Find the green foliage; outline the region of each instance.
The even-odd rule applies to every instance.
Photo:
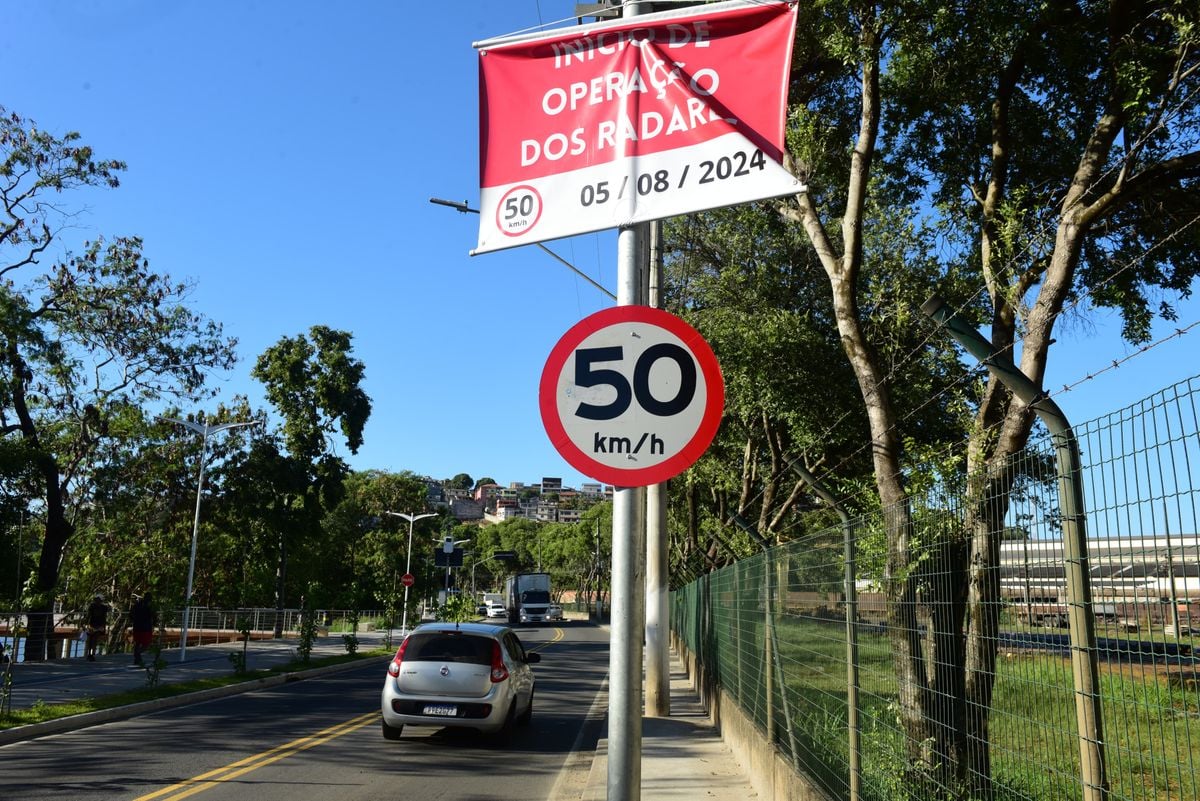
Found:
[[[453,477],[444,481],[444,485],[448,488],[470,490],[475,486],[475,482],[468,473],[459,473]]]
[[[162,671],[167,665],[167,661],[162,656],[163,644],[163,633],[160,627],[158,634],[144,651],[143,656],[144,669],[146,676],[146,686],[153,689],[159,685]]]
[[[315,618],[306,602],[301,605],[300,619],[299,642],[297,648],[297,655],[302,663],[308,664],[310,660],[313,646],[317,636],[317,626]]]
[[[1129,340],[1145,341],[1155,315],[1172,319],[1171,297],[1187,296],[1200,268],[1197,167],[1200,163],[1200,59],[1196,5],[1174,2],[1135,7],[983,1],[966,4],[920,3],[869,6],[830,1],[799,8],[787,136],[791,164],[810,184],[806,195],[764,206],[708,213],[673,222],[668,231],[671,306],[692,318],[717,350],[729,389],[724,425],[708,454],[690,470],[673,502],[677,565],[714,564],[748,555],[746,529],[782,540],[808,522],[785,469],[794,458],[848,491],[874,486],[874,494],[837,495],[865,511],[887,504],[888,524],[860,534],[862,564],[898,593],[928,586],[928,572],[939,572],[946,602],[962,605],[970,592],[994,592],[984,583],[968,583],[967,565],[990,570],[988,547],[967,554],[965,534],[1005,516],[994,486],[970,496],[960,524],[946,512],[962,487],[982,488],[978,477],[998,475],[1028,438],[1032,417],[992,381],[967,383],[953,348],[929,347],[930,326],[916,310],[935,291],[970,320],[990,324],[993,344],[1019,353],[1026,375],[1042,380],[1059,312],[1086,295],[1087,306],[1118,308]],[[923,741],[943,679],[960,688],[975,680],[971,666],[991,663],[984,638],[965,638],[971,653],[932,637],[911,660],[896,659],[901,681],[918,689],[900,699],[906,734]],[[893,775],[945,772],[974,777],[952,795],[990,794],[987,719],[970,718],[958,736],[982,744],[959,765],[908,764]],[[999,491],[1033,492],[1041,474],[1035,463]],[[949,618],[978,633],[988,622],[957,607]],[[916,664],[938,664],[937,676]],[[897,634],[897,654],[909,647]]]
[[[372,404],[361,387],[365,372],[363,364],[351,355],[351,334],[321,326],[312,326],[308,336],[284,337],[260,356],[251,374],[264,384],[265,394],[283,419],[278,437],[260,438],[250,455],[247,474],[256,476],[254,483],[243,481],[242,488],[246,495],[258,495],[268,512],[266,528],[277,547],[277,575],[287,577],[293,588],[310,583],[319,592],[320,556],[325,539],[320,527],[323,516],[341,502],[350,468],[334,453],[330,437],[339,430],[352,454],[361,446],[363,430]],[[290,589],[280,581],[275,588],[276,605],[284,605]],[[294,554],[303,554],[309,563],[301,570],[292,570]]]
[[[330,591],[323,593],[322,605],[341,607],[363,606],[397,610],[402,592],[397,583],[408,562],[408,521],[388,512],[415,510],[416,514],[424,513],[425,482],[410,472],[394,473],[368,471],[349,475],[345,483],[343,499],[321,520],[322,542],[313,544],[319,556],[313,563]],[[429,531],[437,524],[437,517],[415,521],[413,528],[412,569],[418,576],[432,559]],[[352,598],[344,591],[351,587],[357,588],[358,598]]]
[[[476,616],[474,599],[467,595],[455,594],[448,597],[438,610],[438,619],[450,622],[467,622],[473,620]]]
[[[360,613],[355,609],[348,614],[348,621],[350,625],[350,631],[342,636],[345,649],[348,654],[353,655],[357,653],[359,642],[357,635],[358,626],[360,618]]]
[[[239,652],[232,652],[227,656],[233,665],[235,674],[240,675],[246,673],[247,667],[247,658],[248,646],[252,624],[249,618],[243,616],[239,616],[235,624],[237,630],[241,636],[242,644],[242,650]]]
[[[37,611],[47,611],[58,586],[59,571],[77,528],[72,520],[79,509],[95,508],[87,483],[94,460],[117,453],[104,447],[128,409],[175,398],[191,402],[204,396],[206,375],[228,369],[235,359],[233,343],[223,337],[219,326],[193,311],[186,301],[191,288],[151,269],[139,237],[99,238],[77,244],[62,240],[72,214],[62,192],[117,186],[122,162],[97,159],[75,132],[59,137],[37,128],[33,122],[0,108],[0,209],[0,270],[6,278],[0,286],[0,338],[7,354],[0,379],[0,410],[9,426],[9,440],[22,442],[23,448],[6,447],[5,461],[11,475],[36,471],[40,478],[39,501],[45,513],[39,568],[32,589]],[[31,633],[35,644],[49,633],[39,629]],[[48,253],[62,254],[44,261]]]
[[[365,366],[351,355],[351,334],[323,326],[312,326],[308,336],[284,337],[259,357],[252,372],[253,377],[263,383],[267,398],[283,418],[283,439],[289,453],[296,459],[313,459],[327,452],[327,436],[340,430],[351,453],[356,453],[362,442],[362,432],[371,409],[371,402],[361,387],[365,374]]]

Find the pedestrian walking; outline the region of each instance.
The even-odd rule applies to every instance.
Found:
[[[142,655],[151,642],[155,623],[155,613],[152,605],[150,592],[136,598],[130,612],[133,642],[133,664],[137,666],[144,666]]]
[[[99,644],[106,634],[109,608],[105,603],[102,595],[96,593],[86,611],[85,618],[87,637],[86,636],[85,654],[88,661],[94,661]]]

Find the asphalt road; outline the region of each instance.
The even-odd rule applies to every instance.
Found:
[[[92,801],[140,799],[162,801],[195,796],[206,801],[307,801],[404,799],[478,801],[549,799],[582,781],[600,733],[599,718],[589,717],[609,666],[607,633],[587,624],[519,629],[523,642],[543,655],[536,668],[537,694],[532,724],[505,740],[459,731],[406,727],[402,741],[386,742],[380,733],[379,698],[387,660],[367,660],[361,668],[12,745],[1,750],[3,795],[14,798]]]

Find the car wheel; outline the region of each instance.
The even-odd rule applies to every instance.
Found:
[[[534,693],[531,689],[529,700],[526,708],[522,714],[516,718],[517,725],[524,726],[528,725],[531,721],[533,712]]]
[[[504,722],[501,728],[497,733],[498,737],[502,738],[506,738],[510,736],[515,728],[516,720],[516,713],[517,701],[515,698],[510,706]]]
[[[399,740],[402,734],[403,726],[393,726],[388,724],[385,719],[380,722],[384,739],[392,741]]]

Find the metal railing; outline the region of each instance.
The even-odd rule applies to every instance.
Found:
[[[973,512],[964,482],[938,481],[925,497],[911,499],[908,560],[899,572],[889,559],[884,512],[854,517],[856,613],[848,628],[842,527],[816,532],[703,577],[673,593],[672,627],[694,658],[785,758],[833,798],[902,799],[1193,799],[1200,798],[1200,493],[1196,480],[1200,464],[1200,379],[1191,379],[1129,408],[1078,427],[1087,553],[1073,558],[1064,539],[1052,437],[1035,438],[1008,466],[1011,489],[1002,527],[991,527],[992,563],[979,570],[971,544]],[[1074,558],[1083,570],[1091,597],[1082,604],[1068,597],[1068,563]],[[1095,634],[1090,645],[1068,628],[1072,613],[1088,615]],[[1078,717],[1077,696],[1090,692],[1095,721]],[[1098,759],[1099,772],[1082,764],[1080,743]],[[1094,689],[1078,667],[1089,662],[1097,666]]]
[[[278,610],[273,608],[213,609],[192,607],[188,630],[189,647],[239,640],[243,621],[248,622],[251,639],[271,638],[279,630],[284,638],[299,637],[301,610],[293,608]],[[53,613],[53,634],[44,645],[39,659],[81,658],[84,654],[82,627],[77,614]],[[343,634],[352,631],[356,614],[358,631],[368,631],[386,624],[386,613],[378,610],[322,610],[312,611],[319,631],[324,634]],[[0,643],[3,647],[3,659],[25,661],[25,643],[31,622],[36,622],[36,613],[0,612]],[[109,627],[100,645],[100,652],[129,650],[131,646],[127,615],[115,609],[110,616]],[[170,609],[160,612],[159,621],[164,647],[177,648],[180,644],[184,610]]]

